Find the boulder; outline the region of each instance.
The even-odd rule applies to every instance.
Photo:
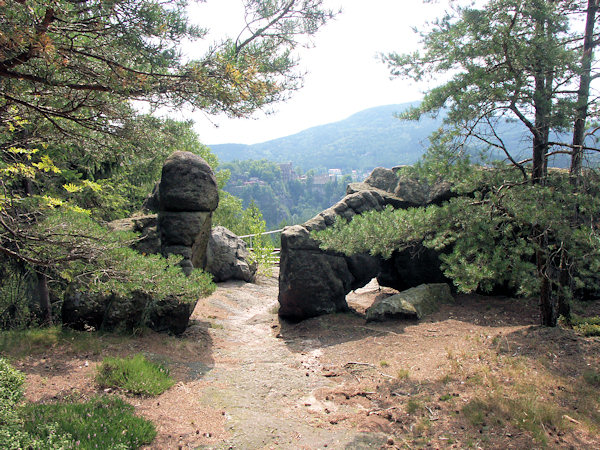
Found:
[[[303,224],[285,228],[281,236],[281,250],[278,300],[280,304],[279,315],[288,320],[297,321],[324,314],[348,310],[345,296],[352,290],[363,286],[379,273],[380,259],[366,254],[348,256],[335,252],[321,250],[317,242],[309,236],[312,230],[321,230],[332,225],[337,217],[348,219],[370,209],[382,210],[387,204],[396,203],[392,195],[376,189],[361,189],[356,185],[354,190],[341,201]]]
[[[190,152],[177,151],[167,158],[163,166],[161,180],[159,188],[159,211],[198,211],[211,212],[216,209],[219,201],[217,181],[212,169],[204,159],[197,155]]]
[[[393,191],[394,195],[407,201],[420,205],[435,204],[439,204],[450,199],[454,195],[451,190],[451,185],[446,182],[439,182],[431,184],[420,182],[404,177],[400,177]]]
[[[212,216],[210,212],[179,212],[161,211],[158,217],[158,227],[161,243],[163,247],[174,246],[183,246],[192,247],[198,239],[203,239],[207,244],[210,233],[212,220]]]
[[[160,181],[155,183],[155,184],[151,193],[147,197],[142,204],[142,210],[154,213],[157,213],[159,210],[159,191]]]
[[[247,250],[245,242],[226,228],[221,226],[217,226],[211,232],[206,251],[206,263],[205,270],[213,275],[213,279],[216,283],[232,279],[241,280],[248,282],[253,281],[257,270],[257,263],[251,260],[250,252]]]
[[[388,319],[402,318],[411,319],[421,319],[425,316],[438,310],[441,303],[449,303],[454,301],[449,285],[445,283],[439,283],[435,284],[423,284],[377,301],[370,307],[366,311],[366,321],[382,321]]]
[[[395,172],[391,169],[376,167],[365,181],[365,183],[373,187],[386,191],[390,193],[394,193],[399,179]]]
[[[195,303],[184,302],[173,296],[169,296],[163,299],[156,299],[146,292],[135,291],[126,296],[113,293],[91,293],[82,288],[70,287],[66,295],[62,307],[62,324],[81,331],[91,327],[97,330],[131,332],[136,328],[146,326],[156,331],[162,332],[167,331],[177,335],[183,333],[188,325]]]

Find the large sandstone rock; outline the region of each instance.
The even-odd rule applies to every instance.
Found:
[[[257,270],[257,263],[250,258],[250,253],[246,248],[246,243],[225,227],[219,226],[212,229],[208,244],[206,254],[207,260],[205,270],[213,275],[213,281],[220,282],[235,279],[249,282],[253,281]]]
[[[421,319],[425,316],[437,311],[442,303],[449,303],[454,301],[449,285],[445,283],[439,283],[437,284],[423,284],[377,301],[370,307],[366,311],[366,317],[367,321],[382,321],[388,319],[402,318],[411,319]]]
[[[71,287],[64,300],[62,308],[62,320],[63,324],[75,329],[82,330],[91,327],[97,330],[130,332],[139,327],[146,326],[156,331],[177,334],[183,333],[187,327],[195,303],[183,302],[173,296],[158,300],[153,298],[150,294],[139,291],[133,291],[130,295],[124,296],[113,293],[93,293],[87,292],[82,288]]]
[[[206,253],[212,222],[212,214],[218,205],[218,187],[214,173],[206,161],[199,156],[189,152],[174,152],[165,162],[157,195],[159,200],[158,225],[162,251],[163,255],[176,254],[183,256],[182,267],[187,274],[193,267],[204,268],[206,264]]]
[[[215,210],[219,201],[217,181],[213,171],[205,160],[199,156],[190,152],[176,151],[164,162],[159,190],[159,211],[202,211],[211,212]]]
[[[406,199],[395,194],[401,179],[390,169],[377,168],[364,183],[353,183],[348,186],[346,196],[342,200],[305,223],[287,228],[282,232],[279,289],[280,317],[296,321],[328,313],[343,311],[348,308],[345,297],[350,291],[363,286],[376,276],[382,274],[381,284],[388,285],[412,287],[425,282],[437,282],[445,279],[439,270],[439,260],[436,253],[420,251],[395,255],[391,262],[384,262],[379,258],[364,254],[350,257],[336,252],[320,250],[317,242],[310,237],[310,231],[324,229],[334,224],[338,216],[347,220],[368,210],[381,210],[389,205],[396,209],[421,206],[431,199],[430,191],[434,191],[437,199],[446,192],[442,186],[435,189],[423,185],[428,193],[420,197],[406,195]],[[417,182],[411,190],[416,192],[420,189]]]

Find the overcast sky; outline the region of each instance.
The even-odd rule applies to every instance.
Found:
[[[308,72],[302,89],[294,93],[290,100],[273,106],[274,111],[270,116],[258,111],[251,119],[229,119],[225,117],[206,117],[202,112],[184,113],[184,118],[192,118],[201,141],[207,144],[234,143],[252,144],[292,134],[310,127],[340,120],[368,107],[412,101],[422,98],[423,87],[402,79],[390,80],[388,69],[377,57],[378,53],[391,51],[408,52],[418,48],[418,37],[411,28],[441,15],[444,11],[439,3],[425,4],[420,0],[325,0],[329,7],[336,10],[342,7],[342,12],[316,35],[313,48],[302,50],[300,56],[300,67]],[[218,39],[227,34],[235,37],[241,28],[242,0],[207,0],[207,2],[195,4],[190,11],[192,21],[211,29],[210,39]]]

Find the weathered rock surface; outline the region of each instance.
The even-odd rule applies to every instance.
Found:
[[[214,173],[206,161],[199,156],[190,152],[177,151],[167,158],[163,166],[159,191],[159,211],[200,211],[211,212],[215,210],[219,200],[217,183]]]
[[[62,322],[69,327],[80,330],[92,327],[97,330],[130,332],[136,328],[146,326],[156,331],[162,332],[166,331],[176,334],[181,334],[187,327],[195,303],[183,302],[173,296],[169,296],[163,299],[157,300],[147,293],[139,291],[135,291],[126,297],[113,293],[91,293],[72,287],[65,297],[62,308]]]
[[[421,206],[434,199],[450,195],[449,186],[432,187],[415,184],[411,191],[418,192],[420,188],[428,192],[420,196],[412,195],[401,197],[396,194],[400,180],[391,169],[377,168],[364,183],[352,183],[347,188],[347,194],[342,200],[303,224],[285,228],[281,237],[281,253],[279,283],[280,316],[290,320],[297,321],[323,314],[347,310],[345,296],[352,290],[362,287],[377,275],[382,275],[381,285],[413,287],[424,282],[446,281],[439,269],[439,260],[434,252],[418,251],[413,254],[403,253],[395,255],[391,262],[384,262],[379,258],[365,254],[349,257],[339,253],[321,250],[309,233],[314,230],[322,230],[332,225],[338,216],[347,219],[370,210],[381,210],[389,205],[396,209]],[[405,185],[401,192],[411,192]]]
[[[254,280],[257,269],[257,263],[251,260],[249,251],[247,250],[245,242],[225,227],[217,226],[212,231],[208,243],[206,254],[207,260],[205,270],[213,275],[213,281],[220,282],[234,279],[249,282]]]
[[[421,319],[425,316],[438,310],[442,303],[449,303],[454,301],[449,285],[445,283],[438,283],[436,284],[423,284],[377,301],[370,307],[366,311],[366,317],[367,321],[382,321],[388,319],[402,318],[409,319]]]
[[[164,255],[172,253],[183,256],[182,267],[187,274],[193,267],[204,268],[206,264],[206,253],[212,222],[212,214],[218,205],[218,187],[214,173],[206,161],[199,156],[189,152],[175,152],[164,162],[161,180],[158,190],[159,207],[158,218],[158,227],[161,245],[161,250]],[[190,251],[183,248],[188,247]]]

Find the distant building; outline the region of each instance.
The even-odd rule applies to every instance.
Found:
[[[246,186],[257,185],[263,186],[267,184],[266,183],[258,178],[256,177],[251,177],[249,180],[244,182],[245,187]]]
[[[333,168],[335,169],[328,169],[328,176],[331,178],[340,178],[342,177],[342,173],[341,169]]]
[[[323,185],[329,182],[330,180],[330,176],[327,174],[323,174],[325,175],[315,175],[313,178],[313,184],[316,185]]]
[[[298,177],[294,170],[291,162],[287,162],[289,163],[280,163],[279,165],[281,172],[282,181],[286,182],[289,181],[298,179]]]

